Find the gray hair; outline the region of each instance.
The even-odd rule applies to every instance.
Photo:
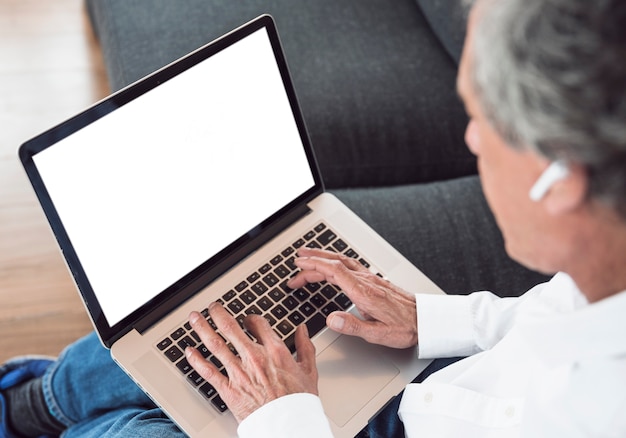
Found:
[[[560,159],[585,166],[590,179],[589,196],[609,205],[626,219],[626,3],[622,0],[489,0],[487,7],[481,8],[474,36],[472,79],[479,103],[496,130],[514,147],[524,148],[529,147],[551,160]]]

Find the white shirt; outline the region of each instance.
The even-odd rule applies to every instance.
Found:
[[[416,295],[418,315],[419,355],[424,358],[470,356],[430,376],[424,383],[407,385],[399,410],[408,437],[626,437],[626,291],[590,305],[567,274],[558,274],[549,282],[535,287],[519,298],[500,298],[488,292],[480,292],[465,296]],[[238,432],[241,437],[332,436],[319,398],[309,394],[294,394],[274,401],[256,411],[241,423]]]

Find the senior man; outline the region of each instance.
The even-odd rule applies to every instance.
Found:
[[[470,117],[466,133],[466,144],[477,157],[483,190],[504,236],[508,254],[526,266],[555,275],[551,281],[533,288],[520,298],[499,298],[489,293],[455,296],[409,295],[369,273],[350,260],[317,250],[301,250],[296,264],[303,270],[289,283],[293,289],[322,279],[339,285],[358,307],[365,320],[340,312],[329,315],[327,323],[333,330],[397,348],[418,344],[421,357],[470,356],[405,389],[398,413],[408,436],[594,436],[626,436],[626,174],[626,5],[617,0],[479,0],[472,10],[456,87]],[[318,397],[314,350],[303,329],[299,331],[297,362],[281,347],[262,318],[250,318],[247,325],[263,345],[249,343],[242,333],[228,328],[226,311],[214,304],[210,312],[243,357],[235,359],[198,314],[191,314],[192,324],[206,344],[212,346],[229,371],[227,379],[192,349],[187,352],[190,363],[215,386],[240,422],[241,436],[275,436],[275,430],[292,431],[296,437],[306,430],[316,437],[330,435]],[[294,415],[275,415],[286,409]]]
[[[549,282],[535,287],[519,298],[499,298],[485,291],[465,296],[412,295],[377,277],[351,259],[313,249],[301,249],[296,263],[302,270],[289,284],[294,288],[324,280],[340,285],[366,319],[341,312],[330,314],[326,322],[332,330],[396,348],[418,345],[421,358],[468,356],[407,387],[400,401],[377,417],[363,435],[449,436],[626,437],[626,88],[626,4],[618,0],[479,0],[472,11],[458,77],[458,90],[470,117],[465,140],[477,158],[483,190],[504,236],[508,254],[525,265],[546,273],[557,273]],[[237,358],[199,314],[190,314],[191,325],[228,370],[227,378],[191,347],[186,352],[190,364],[217,389],[239,422],[240,437],[330,436],[330,429],[318,397],[314,347],[302,325],[296,333],[297,358],[293,357],[261,316],[250,316],[245,323],[260,343],[252,342],[219,303],[209,306],[213,320],[240,354]],[[70,347],[56,364],[26,359],[0,367],[0,401],[3,405],[2,432],[9,437],[8,421],[24,435],[61,432],[75,423],[68,436],[177,436],[182,434],[156,407],[143,407],[144,396],[130,381],[111,377],[103,383],[98,374],[117,370],[107,354],[85,354],[98,346],[94,335]],[[10,376],[41,375],[43,369],[52,366],[58,371],[55,383],[32,379],[11,388]],[[78,418],[64,418],[57,408],[66,402]],[[64,374],[66,369],[80,369],[80,375]]]

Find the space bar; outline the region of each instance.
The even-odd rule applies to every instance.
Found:
[[[311,319],[306,322],[307,328],[309,333],[309,337],[312,337],[320,331],[326,326],[326,319],[321,313],[316,313]]]
[[[309,333],[309,337],[312,337],[320,331],[325,327],[325,318],[322,314],[316,313],[312,318],[305,323],[307,327]],[[288,337],[284,341],[287,346],[292,353],[296,352],[295,341],[295,333],[293,333]]]

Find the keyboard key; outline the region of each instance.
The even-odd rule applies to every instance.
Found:
[[[300,325],[303,321],[304,323],[305,318],[302,314],[297,311],[295,311],[289,315],[288,318],[290,322],[296,326]]]
[[[204,380],[196,371],[192,371],[187,377],[188,380],[192,385],[197,386],[204,382]]]
[[[271,290],[268,295],[276,302],[278,302],[286,295],[277,288],[275,288]]]
[[[337,304],[333,302],[330,302],[320,310],[324,316],[327,316],[336,311],[341,310]]]
[[[217,394],[217,392],[213,386],[210,383],[206,382],[202,384],[198,390],[202,395],[208,399],[210,399]]]
[[[265,297],[261,297],[257,303],[258,306],[264,311],[266,311],[270,309],[274,304],[274,302],[267,297],[263,296]]]
[[[326,324],[326,318],[319,313],[316,313],[313,317],[306,322],[306,323],[310,338],[311,337],[320,332],[325,326]]]
[[[218,394],[211,401],[211,402],[216,409],[220,412],[224,412],[228,409],[226,404],[225,403]]]
[[[172,362],[175,362],[182,357],[183,357],[183,353],[177,346],[173,346],[164,352],[164,353],[168,359]]]
[[[338,304],[341,309],[345,310],[349,308],[352,304],[351,300],[342,292],[335,298],[335,302]]]
[[[272,269],[271,265],[268,263],[265,264],[259,268],[259,272],[262,274],[266,274],[268,272]]]
[[[272,273],[270,273],[264,277],[263,280],[267,286],[271,287],[277,284],[278,284],[279,280],[277,276]]]
[[[307,241],[308,241],[314,238],[316,233],[313,231],[309,231],[302,237]]]
[[[290,335],[286,337],[283,341],[291,353],[295,353],[296,350],[295,345],[295,332]],[[277,333],[279,336],[281,335]]]
[[[327,301],[321,294],[317,293],[311,298],[311,302],[318,308],[321,308]]]
[[[212,355],[211,355],[209,359],[213,364],[214,365],[219,369],[223,366],[223,365],[219,359],[216,356]]]
[[[359,260],[359,261],[364,267],[369,268],[372,266],[364,259],[362,258],[360,259]]]
[[[274,266],[278,265],[283,259],[283,257],[279,254],[270,260],[270,263]]]
[[[278,277],[282,279],[289,275],[291,272],[287,267],[281,264],[274,270],[274,272]]]
[[[268,314],[263,315],[264,317],[268,322],[271,327],[273,327],[277,322],[277,321],[271,314],[267,313]]]
[[[176,331],[171,334],[171,338],[175,340],[177,340],[182,337],[186,333],[185,329],[181,327],[180,329],[179,327]]]
[[[260,274],[258,272],[254,272],[249,277],[248,275],[247,280],[249,283],[253,283],[256,281],[260,278]]]
[[[263,313],[256,305],[252,305],[252,306],[245,310],[246,315],[250,315],[255,314],[260,315]]]
[[[297,241],[293,243],[293,247],[297,249],[303,246],[305,243],[304,239],[298,239]]]
[[[256,301],[257,297],[256,295],[251,292],[251,291],[248,290],[239,296],[244,303],[248,305]]]
[[[176,364],[176,365],[179,370],[184,374],[186,375],[188,373],[193,369],[187,360],[188,359],[183,359]]]
[[[257,282],[259,283],[255,283],[251,288],[256,294],[260,296],[268,290],[268,287],[262,282]]]
[[[191,347],[195,347],[196,343],[190,336],[185,336],[185,337],[181,339],[178,343],[179,348],[184,351],[188,346]]]
[[[296,271],[298,269],[295,263],[295,257],[289,257],[285,262],[286,266],[292,271]]]
[[[288,321],[281,321],[276,327],[280,332],[281,334],[282,332],[283,337],[289,334],[294,328]]]
[[[278,304],[271,311],[272,315],[273,315],[279,320],[283,318],[287,315],[287,311],[282,305]]]
[[[210,352],[207,347],[203,344],[202,344],[198,346],[197,349],[205,359],[210,355]]]
[[[338,240],[334,242],[332,246],[340,253],[344,251],[348,246],[342,239],[338,239]]]
[[[303,313],[307,317],[311,315],[316,312],[316,308],[310,303],[306,302],[306,303],[299,307],[299,311]]]
[[[237,294],[234,290],[230,290],[222,296],[222,297],[226,303],[227,302],[234,298]]]
[[[296,308],[297,307],[299,303],[295,298],[291,296],[287,296],[282,302],[282,305],[288,309],[288,310],[292,310]]]
[[[232,314],[237,314],[244,310],[245,307],[242,302],[238,299],[234,299],[234,300],[227,304],[227,307],[234,313]]]
[[[325,246],[326,246],[331,242],[337,238],[337,235],[331,230],[329,229],[325,231],[322,234],[317,237],[317,241],[320,245]]]
[[[287,294],[291,293],[293,290],[287,284],[289,280],[288,278],[287,280],[285,280],[280,284],[280,288]]]
[[[248,284],[246,281],[242,281],[237,285],[235,286],[235,290],[238,292],[242,292],[246,287],[247,289]]]
[[[157,348],[162,351],[172,344],[172,340],[170,338],[166,338],[157,344]]]
[[[322,288],[321,293],[328,299],[330,299],[334,297],[337,293],[336,289],[332,286],[332,285],[328,284]]]
[[[344,253],[344,255],[346,255],[348,257],[357,259],[359,257],[358,253],[355,252],[352,248],[348,248]]]
[[[310,297],[310,293],[305,290],[301,288],[294,291],[293,291],[292,295],[297,298],[300,302],[304,302],[305,301]]]
[[[287,247],[286,249],[281,252],[281,254],[283,257],[287,257],[295,252],[295,250],[291,247]]]
[[[310,283],[304,286],[309,291],[313,293],[320,289],[321,288],[321,284],[319,283]]]
[[[326,225],[323,223],[319,223],[314,229],[314,231],[318,233],[326,229]]]

